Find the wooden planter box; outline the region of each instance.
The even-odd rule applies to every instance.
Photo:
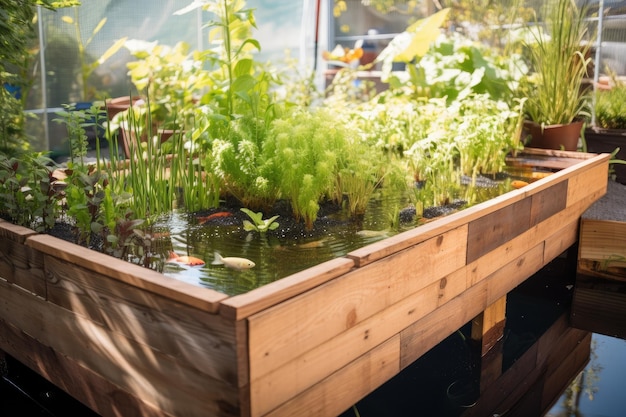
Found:
[[[0,222],[0,349],[24,363],[103,416],[236,416],[335,415],[341,413],[487,308],[577,241],[579,216],[607,190],[608,155],[528,150],[519,161],[560,171],[523,188],[360,249],[252,291],[233,297],[165,277],[161,274],[6,222]]]

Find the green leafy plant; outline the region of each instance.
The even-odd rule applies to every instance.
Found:
[[[244,220],[243,222],[244,230],[249,231],[257,231],[263,233],[269,230],[273,230],[277,229],[280,224],[275,221],[280,215],[275,215],[268,219],[262,219],[263,213],[259,212],[256,213],[250,210],[245,208],[241,208],[240,210],[249,216],[252,221]]]
[[[586,21],[587,7],[579,8],[573,0],[558,0],[546,3],[545,26],[538,23],[529,28],[532,40],[526,44],[530,56],[531,74],[522,89],[527,99],[524,109],[531,120],[543,126],[561,124],[569,124],[575,120],[589,115],[590,94],[581,87],[591,61],[590,50],[595,36],[590,31]]]
[[[0,153],[0,215],[5,218],[17,224],[25,226],[41,232],[49,230],[53,227],[60,212],[59,202],[63,196],[62,191],[57,185],[57,180],[55,176],[55,163],[42,153],[24,153],[18,157],[9,157]]]
[[[77,167],[77,169],[68,168],[65,171],[68,176],[66,180],[67,185],[65,189],[65,205],[67,214],[75,221],[77,236],[77,240],[79,244],[90,245],[95,234],[101,231],[102,224],[98,223],[100,213],[101,205],[106,195],[104,190],[108,182],[105,175],[101,171],[97,171],[93,165],[86,167]]]
[[[124,45],[135,59],[127,64],[131,81],[139,93],[143,95],[144,99],[143,105],[150,114],[150,122],[154,124],[153,130],[157,128],[180,130],[191,129],[193,122],[193,114],[202,91],[209,84],[208,73],[203,65],[201,54],[196,51],[190,51],[190,45],[184,42],[179,42],[172,47],[154,42],[142,41],[133,39],[125,41]]]
[[[409,63],[420,58],[429,50],[431,43],[435,41],[439,36],[440,32],[440,28],[447,18],[450,11],[450,8],[445,8],[430,16],[416,22],[411,25],[401,34],[395,37],[383,51],[376,57],[376,62],[382,62],[382,72],[381,79],[386,82],[391,75],[394,62],[398,62]]]
[[[36,50],[33,46],[36,37],[35,24],[36,9],[39,5],[49,9],[55,9],[60,2],[56,2],[49,0],[0,0],[0,28],[0,43],[2,47],[0,53],[0,78],[2,82],[0,88],[0,151],[8,155],[14,155],[22,151],[28,150],[30,146],[25,137],[25,126],[26,116],[24,109],[29,90],[35,82],[30,71],[36,56]]]
[[[290,117],[274,120],[264,146],[265,166],[268,182],[279,184],[280,195],[289,200],[296,219],[304,221],[307,228],[311,229],[320,208],[319,204],[324,196],[336,195],[332,189],[336,184],[336,177],[339,167],[347,148],[350,144],[350,131],[344,126],[328,111],[321,109],[313,112],[299,110],[294,112]]]
[[[602,91],[597,91],[595,97],[595,108],[596,126],[607,129],[626,129],[626,85],[619,83],[608,90]]]

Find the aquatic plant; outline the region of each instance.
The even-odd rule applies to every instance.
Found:
[[[280,224],[275,221],[280,215],[275,215],[268,219],[262,219],[263,213],[259,212],[256,213],[246,208],[241,208],[240,210],[249,216],[249,217],[253,222],[246,220],[243,221],[244,231],[257,231],[263,233],[269,230],[273,230],[277,229]]]
[[[317,216],[320,201],[326,196],[334,195],[332,189],[335,185],[340,162],[350,143],[350,131],[327,111],[321,109],[313,112],[301,110],[294,111],[291,116],[275,120],[272,124],[263,148],[265,160],[264,170],[270,183],[278,184],[280,195],[290,201],[295,219],[304,221],[307,228],[311,229]]]

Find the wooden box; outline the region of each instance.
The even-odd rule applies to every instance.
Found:
[[[49,236],[0,221],[0,349],[32,368],[103,416],[246,416],[337,415],[377,388],[576,242],[580,215],[607,190],[608,155],[530,150],[513,161],[555,169],[554,174],[502,196],[381,241],[244,294],[230,297],[210,289],[200,288]]]
[[[615,182],[609,182],[609,192],[589,208],[581,217],[578,257],[576,279],[571,316],[572,325],[579,328],[626,339],[626,186]]]

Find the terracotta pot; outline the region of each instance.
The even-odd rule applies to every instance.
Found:
[[[140,144],[140,142],[146,142],[147,138],[144,133],[141,137],[139,142],[136,138],[135,132],[126,130],[123,126],[120,130],[120,134],[122,141],[122,145],[126,158],[131,158],[131,142],[135,143],[134,144],[134,148],[137,148]],[[160,143],[163,143],[171,138],[175,134],[181,130],[166,129],[153,127],[153,131],[157,131],[156,135],[160,138]]]
[[[527,121],[525,127],[531,135],[531,139],[527,146],[536,148],[572,151],[577,151],[580,137],[584,122],[574,122],[569,124],[559,125],[550,125],[542,127],[539,123]]]
[[[127,109],[141,99],[140,97],[136,96],[132,97],[128,96],[119,97],[106,100],[106,107],[108,119],[111,120],[117,114]]]

